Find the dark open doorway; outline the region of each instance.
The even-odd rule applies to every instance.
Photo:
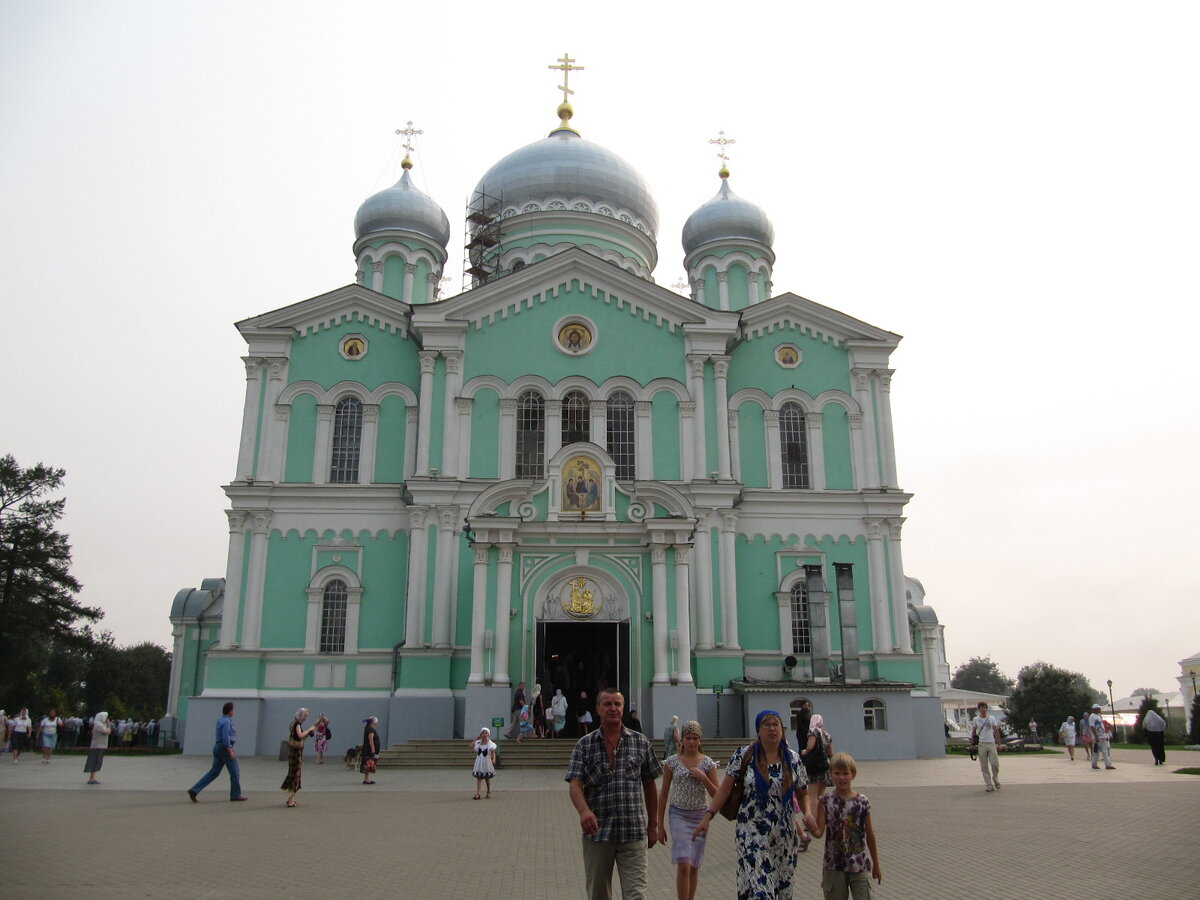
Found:
[[[586,706],[595,715],[596,695],[601,687],[613,686],[625,693],[628,703],[630,678],[629,622],[539,622],[537,628],[537,657],[536,678],[547,698],[552,697],[556,689],[562,689],[569,702],[566,735],[573,736],[580,734],[576,718]],[[587,693],[586,704],[581,701],[582,691]]]

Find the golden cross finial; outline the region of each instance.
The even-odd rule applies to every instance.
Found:
[[[413,123],[411,120],[406,123],[405,129],[396,129],[395,134],[405,136],[405,142],[401,145],[406,151],[406,156],[410,155],[413,150],[415,149],[411,142],[413,136],[424,134],[423,130],[413,128]]]
[[[568,53],[564,52],[564,56],[557,60],[560,65],[549,65],[548,69],[563,71],[564,75],[563,84],[557,88],[563,91],[563,103],[568,102],[569,95],[575,92],[569,88],[569,75],[570,71],[583,71],[585,67],[574,66],[570,64],[577,61],[570,57]]]
[[[678,292],[689,291],[689,285],[685,282],[683,278],[679,278],[670,286]]]
[[[710,139],[708,143],[719,145],[721,151],[717,154],[724,164],[728,164],[729,157],[725,151],[727,146],[736,143],[736,139],[726,138],[723,130],[720,130],[718,139]]]

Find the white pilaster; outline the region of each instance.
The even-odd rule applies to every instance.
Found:
[[[704,378],[705,365],[707,360],[705,356],[689,354],[686,358],[689,376],[689,389],[695,406],[694,423],[694,440],[691,442],[695,448],[693,456],[693,468],[683,477],[686,479],[707,478],[710,462],[707,457],[707,434],[705,424],[706,402]]]
[[[289,409],[289,407],[277,407],[278,401],[286,382],[288,359],[276,358],[268,361],[268,374],[265,397],[263,397],[264,409],[262,442],[260,447],[256,478],[277,483],[281,481],[286,453],[286,414],[282,417],[277,414],[279,408]]]
[[[247,591],[241,644],[244,649],[258,649],[260,645],[260,637],[267,557],[269,529],[273,513],[264,510],[253,513],[253,530],[247,584]]]
[[[475,544],[474,549],[472,612],[471,661],[468,683],[481,684],[485,683],[486,663],[486,649],[485,644],[486,632],[487,580],[491,544]]]
[[[248,514],[241,510],[226,510],[228,522],[229,538],[226,572],[226,582],[220,631],[220,648],[228,649],[238,644],[237,633],[240,610],[241,589],[245,550],[245,528],[248,522]]]
[[[420,377],[417,459],[415,474],[419,476],[429,475],[431,437],[432,403],[434,387],[434,376],[438,351],[420,351],[419,355]]]
[[[651,547],[652,581],[652,633],[654,656],[654,673],[652,679],[653,683],[669,683],[668,612],[665,549],[660,546]]]
[[[652,412],[653,403],[649,401],[634,401],[636,441],[635,476],[639,480],[649,480],[653,478]]]
[[[720,552],[723,620],[726,649],[739,649],[737,595],[735,539],[736,535],[737,513],[725,510],[721,515]]]
[[[729,425],[728,388],[729,357],[713,357],[714,371],[715,412],[717,431],[718,473],[720,479],[728,481],[731,477],[731,455]]]
[[[693,298],[701,304],[705,304],[705,279],[702,277],[692,280],[692,290]]]
[[[243,481],[254,477],[254,452],[260,412],[260,402],[263,390],[263,373],[266,367],[265,360],[255,357],[243,357],[246,379],[243,417],[236,473],[236,480]]]
[[[698,437],[695,416],[697,404],[691,401],[682,401],[678,404],[680,420],[680,478],[685,481],[692,479],[698,470],[696,459],[698,452],[696,446],[698,440],[703,440],[702,435]]]
[[[378,404],[362,404],[362,427],[358,483],[363,484],[372,484],[375,479],[378,437],[378,421],[380,408]]]
[[[498,451],[499,459],[499,473],[501,480],[515,478],[516,448],[515,450],[517,399],[500,399],[500,438]]]
[[[759,285],[760,277],[760,273],[756,272],[749,272],[749,304],[754,305],[760,302],[760,290]]]
[[[307,600],[306,609],[306,623],[304,653],[309,654],[316,654],[318,650],[318,645],[321,615],[321,605],[323,598],[323,589],[318,587],[309,587],[306,591]]]
[[[454,530],[460,513],[457,508],[439,510],[439,526],[436,553],[436,570],[434,574],[435,592],[433,614],[433,646],[438,647],[450,647],[450,629],[453,579],[451,570],[454,564]]]
[[[405,414],[406,418],[404,457],[404,479],[411,478],[416,469],[416,453],[420,414],[419,408],[415,406],[406,406]]]
[[[865,519],[868,543],[868,572],[870,587],[870,599],[874,652],[885,653],[893,651],[894,645],[887,601],[887,587],[889,579],[884,552],[882,531],[884,520],[871,517]]]
[[[810,412],[805,415],[805,421],[808,431],[808,449],[810,472],[810,487],[815,490],[823,490],[827,488],[826,481],[823,433],[823,414],[819,412]]]
[[[780,441],[779,412],[775,410],[764,410],[764,419],[769,487],[773,490],[782,490],[783,485],[782,472],[782,463]]]
[[[459,420],[456,408],[456,402],[462,386],[462,352],[450,350],[442,352],[445,359],[445,387],[441,465],[441,474],[449,478],[458,474],[458,430]]]
[[[697,649],[710,650],[715,646],[714,608],[712,580],[711,529],[709,523],[710,511],[697,510],[698,521],[693,545],[696,558],[695,572],[693,580],[697,609]]]
[[[417,648],[424,645],[424,613],[426,598],[428,555],[427,509],[409,509],[410,544],[405,637],[406,647]]]
[[[728,414],[727,429],[730,452],[730,478],[740,482],[742,478],[741,473],[739,416],[737,411],[730,410]]]
[[[467,397],[457,397],[455,401],[455,409],[458,423],[457,432],[457,465],[455,470],[460,477],[465,478],[470,476],[470,453],[472,436],[471,429],[471,414],[473,406],[473,398]]]
[[[722,310],[729,310],[728,272],[724,271],[719,271],[717,275],[719,298],[719,308]]]
[[[852,369],[854,392],[862,413],[863,454],[865,466],[865,480],[861,487],[868,489],[880,487],[878,462],[879,456],[875,424],[875,407],[872,396],[869,371],[862,369]]]
[[[544,404],[545,428],[545,456],[547,460],[553,457],[562,447],[562,401],[558,399],[545,399]]]
[[[854,489],[860,489],[866,482],[866,475],[864,441],[862,423],[863,417],[861,413],[851,412],[847,416],[849,424],[853,465]]]
[[[884,465],[884,472],[880,482],[894,489],[898,487],[898,482],[890,396],[890,387],[893,370],[881,369],[874,372],[877,381],[881,430],[880,441]]]
[[[593,400],[589,402],[590,422],[590,441],[601,447],[607,447],[607,400]]]
[[[414,276],[416,271],[416,265],[412,263],[407,263],[404,267],[403,287],[401,296],[404,301],[411,304],[416,302],[413,293]]]
[[[892,612],[896,635],[894,640],[896,651],[903,653],[913,653],[910,628],[908,626],[907,601],[903,567],[901,534],[904,518],[887,519],[889,560],[891,568]]]
[[[677,642],[676,659],[676,674],[678,683],[683,684],[693,683],[690,664],[691,656],[691,613],[690,608],[689,547],[685,545],[675,545],[676,608],[675,613]]]
[[[335,407],[331,404],[318,404],[312,476],[312,484],[329,484],[330,467],[332,447],[332,436]]]
[[[496,625],[495,642],[495,675],[492,683],[501,685],[511,683],[509,671],[509,661],[511,626],[512,578],[514,548],[512,544],[498,544],[497,581],[497,592],[495,618]]]
[[[371,289],[382,294],[384,265],[383,261],[376,261],[371,263]]]

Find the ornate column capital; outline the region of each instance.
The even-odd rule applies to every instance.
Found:
[[[476,543],[474,546],[474,565],[488,565],[490,556],[490,544],[482,544]]]
[[[716,275],[718,283],[726,283],[728,280],[728,271],[718,271]]]
[[[416,264],[412,263],[408,263],[404,266],[406,274],[410,275],[415,274],[417,268]]]
[[[653,405],[651,401],[635,401],[634,406],[635,414],[639,416],[651,416]]]
[[[406,406],[406,421],[409,425],[414,424],[419,420],[419,407],[415,406]]]
[[[438,351],[423,350],[419,352],[419,361],[420,373],[422,376],[427,375],[432,375],[435,370],[436,360],[439,354]]]
[[[498,561],[503,564],[512,565],[514,558],[514,547],[510,544],[498,544]]]
[[[457,397],[455,400],[455,408],[459,414],[469,414],[473,406],[473,397]]]
[[[675,547],[675,559],[677,565],[686,565],[690,563],[691,545],[683,544],[677,544]]]
[[[459,511],[456,507],[452,509],[443,509],[439,510],[440,529],[443,531],[453,532],[456,525],[459,519]]]
[[[756,284],[759,282],[760,277],[760,273],[756,271],[748,272],[750,282]]]
[[[378,404],[363,404],[362,409],[363,423],[377,423],[380,409]]]
[[[410,529],[415,530],[420,530],[424,528],[426,524],[426,520],[429,510],[422,508],[409,508],[409,521]]]
[[[372,272],[377,274],[382,272],[384,265],[382,261],[375,261],[370,264]]]
[[[287,359],[274,358],[266,361],[269,367],[269,378],[274,381],[282,380],[287,363]]]
[[[656,546],[651,548],[651,559],[652,565],[664,565],[666,561],[666,557],[665,548],[661,546]]]
[[[887,520],[888,534],[890,540],[895,541],[900,541],[903,523],[907,520],[902,517]]]
[[[274,416],[276,421],[283,422],[288,422],[290,418],[290,414],[291,408],[290,404],[275,404],[274,409]]]
[[[517,399],[502,398],[499,402],[499,406],[502,412],[515,413],[517,406]]]
[[[247,513],[243,510],[230,509],[225,511],[228,521],[229,534],[234,534],[242,531],[247,519]]]
[[[764,424],[778,426],[779,418],[780,414],[778,410],[764,410]]]
[[[822,427],[823,419],[823,414],[820,412],[806,412],[804,416],[805,421],[811,429],[819,429]]]
[[[738,515],[737,511],[727,510],[720,510],[721,520],[721,529],[725,532],[731,532],[736,530]]]
[[[886,520],[878,517],[865,517],[864,521],[866,525],[867,533],[867,537],[869,541],[878,541],[882,540],[883,534],[883,530]]]
[[[681,401],[678,405],[681,415],[687,417],[694,417],[697,404],[693,401]]]
[[[334,416],[335,408],[333,404],[317,404],[317,413],[319,421],[332,422]]]
[[[461,370],[463,355],[462,351],[456,350],[443,350],[442,355],[446,362],[446,368],[447,374],[458,374]]]
[[[546,399],[544,402],[544,410],[547,415],[560,415],[562,408],[562,399]]]
[[[704,366],[707,361],[707,356],[699,354],[690,354],[686,358],[690,377],[697,378],[702,378],[704,373]]]
[[[245,368],[246,376],[247,380],[252,380],[257,377],[261,370],[265,366],[266,362],[262,357],[242,357]]]
[[[253,515],[253,530],[256,535],[265,535],[268,531],[274,514],[268,510],[257,511]]]
[[[874,374],[878,377],[881,392],[890,392],[890,385],[894,370],[888,369],[877,369]]]
[[[859,412],[849,412],[847,415],[851,430],[858,430],[862,428],[863,420],[863,415]]]
[[[726,356],[713,356],[712,360],[714,364],[714,372],[716,377],[724,379],[728,377],[730,362],[730,357]]]

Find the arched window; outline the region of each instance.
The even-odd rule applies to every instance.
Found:
[[[590,441],[590,403],[587,397],[580,391],[571,391],[562,400],[562,414],[561,441],[563,446],[579,442]]]
[[[345,646],[347,609],[348,603],[348,591],[346,583],[340,579],[334,579],[325,585],[323,592],[320,630],[319,653],[343,653]]]
[[[606,426],[607,449],[615,464],[615,477],[619,480],[631,480],[635,478],[636,441],[635,426],[634,403],[632,396],[626,392],[620,391],[611,395],[607,401]]]
[[[799,404],[794,401],[783,404],[779,417],[783,487],[787,489],[805,489],[809,487],[809,472],[804,414]]]
[[[884,701],[877,699],[869,699],[863,703],[864,719],[864,728],[868,731],[881,731],[887,729],[886,720],[886,711]]]
[[[357,397],[349,396],[338,401],[334,414],[332,452],[330,474],[330,483],[359,483],[359,465],[362,437],[362,405]]]
[[[545,409],[544,400],[536,391],[526,391],[518,398],[516,432],[516,467],[515,478],[544,478],[545,430]]]
[[[519,259],[514,261],[511,267],[511,271],[514,273],[519,271],[524,268],[526,264],[524,260]]]
[[[792,648],[792,653],[811,653],[811,634],[806,583],[802,580],[797,580],[790,589]]]

